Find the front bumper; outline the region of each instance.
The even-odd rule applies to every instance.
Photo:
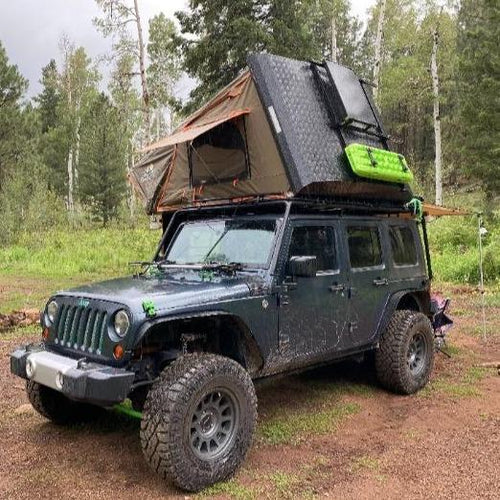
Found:
[[[102,406],[109,406],[123,401],[127,396],[131,388],[135,376],[133,372],[96,363],[73,359],[48,351],[41,345],[28,345],[13,352],[10,357],[10,367],[13,374],[59,391],[69,398]]]

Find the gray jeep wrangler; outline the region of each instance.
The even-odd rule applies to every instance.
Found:
[[[212,207],[182,209],[164,219],[164,233],[152,262],[143,262],[135,276],[107,281],[60,292],[50,298],[41,316],[43,342],[17,349],[11,356],[11,372],[27,380],[27,394],[36,411],[59,425],[94,417],[103,407],[111,407],[129,398],[136,412],[142,412],[140,435],[144,456],[155,472],[186,490],[195,491],[231,476],[242,462],[252,442],[257,416],[257,400],[252,380],[324,364],[372,352],[379,384],[398,394],[412,394],[427,384],[433,365],[436,341],[432,323],[436,311],[430,297],[430,264],[424,223],[417,223],[404,207],[310,201],[294,199]]]

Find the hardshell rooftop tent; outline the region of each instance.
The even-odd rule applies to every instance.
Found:
[[[174,133],[145,148],[142,157],[130,174],[130,179],[145,203],[149,213],[170,211],[183,207],[242,200],[299,197],[331,197],[392,200],[399,203],[408,201],[413,196],[405,182],[412,178],[402,156],[388,151],[387,139],[366,84],[349,69],[336,64],[303,62],[267,54],[254,54],[248,57],[248,69],[195,113],[188,117]],[[377,176],[386,165],[398,174],[381,182]],[[351,165],[360,165],[356,175]]]

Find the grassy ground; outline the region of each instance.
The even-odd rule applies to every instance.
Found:
[[[129,262],[137,260],[147,260],[152,258],[160,236],[159,232],[145,229],[122,229],[105,229],[83,230],[72,232],[55,231],[35,238],[27,236],[16,245],[0,248],[0,313],[7,313],[15,309],[28,308],[41,308],[49,295],[55,291],[94,281],[131,274],[133,268],[129,266]]]

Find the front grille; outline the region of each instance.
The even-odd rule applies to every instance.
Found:
[[[107,311],[96,309],[66,304],[62,304],[55,325],[55,334],[54,343],[63,347],[67,347],[84,352],[92,354],[101,354],[104,340],[107,329],[108,315]]]

